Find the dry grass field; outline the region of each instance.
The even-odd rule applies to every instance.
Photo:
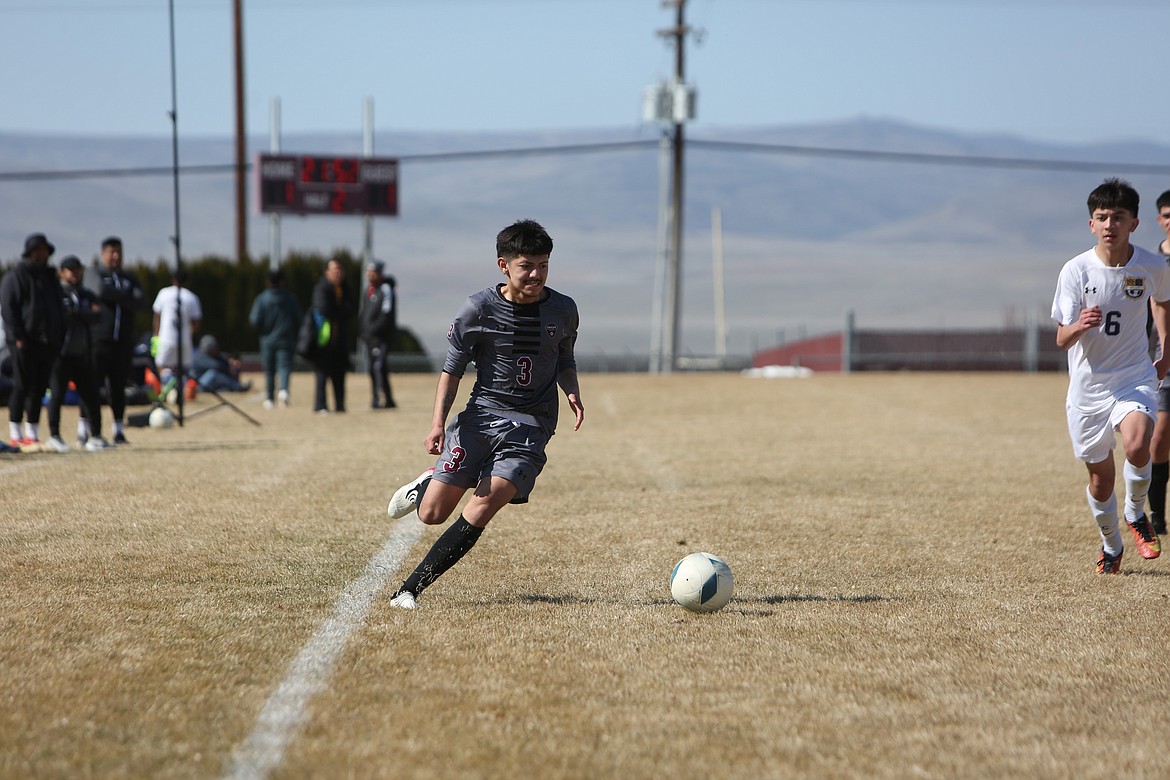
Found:
[[[0,776],[7,778],[526,778],[1167,777],[1170,773],[1170,557],[1146,562],[1128,548],[1121,577],[1094,574],[1098,539],[1083,498],[1085,475],[1066,442],[1061,375],[861,375],[766,381],[734,375],[582,375],[586,425],[557,435],[531,503],[501,512],[470,555],[427,592],[414,613],[390,609],[387,596],[440,532],[413,517],[391,522],[384,505],[395,488],[431,463],[423,451],[435,377],[395,376],[398,411],[369,411],[365,377],[351,375],[349,415],[315,416],[308,411],[309,376],[297,376],[292,409],[265,412],[254,395],[232,397],[262,428],[223,407],[171,430],[130,429],[131,445],[113,452],[0,456],[0,674]],[[671,603],[666,580],[675,561],[696,549],[726,557],[736,576],[736,598],[718,614],[692,616]]]

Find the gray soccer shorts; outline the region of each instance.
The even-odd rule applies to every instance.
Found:
[[[538,427],[509,420],[476,408],[469,408],[458,414],[445,433],[444,449],[436,464],[433,478],[445,483],[465,488],[472,488],[483,478],[491,476],[504,478],[516,486],[517,493],[510,503],[525,503],[547,460],[545,449],[549,437]]]

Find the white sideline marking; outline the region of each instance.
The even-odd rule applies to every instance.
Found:
[[[232,766],[224,778],[261,779],[280,765],[286,748],[299,729],[307,720],[307,705],[312,696],[325,689],[334,664],[352,635],[364,622],[374,599],[383,588],[387,580],[399,567],[412,546],[421,536],[424,526],[413,513],[395,524],[382,548],[370,561],[364,573],[339,595],[332,616],[323,623],[292,662],[285,677],[266,702],[250,735],[233,753]]]

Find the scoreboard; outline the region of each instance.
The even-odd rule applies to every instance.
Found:
[[[398,162],[397,158],[351,157],[300,154],[296,155],[261,154],[257,165],[260,208],[261,213],[364,215],[396,216],[398,212]]]

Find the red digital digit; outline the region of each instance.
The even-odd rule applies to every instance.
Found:
[[[294,203],[295,193],[295,184],[291,181],[285,182],[285,191],[284,204],[287,205]]]
[[[334,192],[331,202],[331,210],[335,213],[343,213],[345,210],[346,200],[347,194],[345,190],[339,187]]]
[[[302,158],[301,175],[301,180],[305,182],[314,182],[317,171],[317,164],[314,158],[306,156]]]

